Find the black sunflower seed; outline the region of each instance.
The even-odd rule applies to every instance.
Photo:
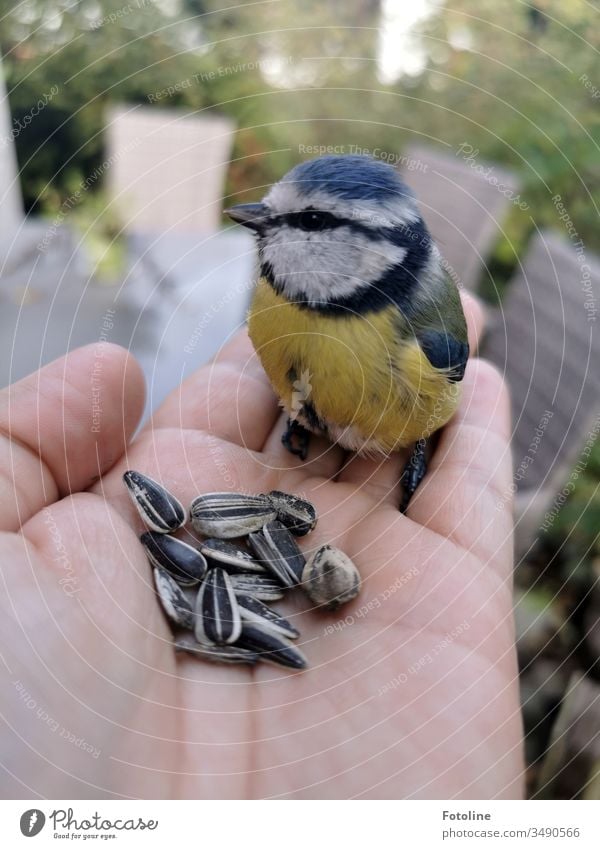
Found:
[[[190,634],[180,634],[176,639],[174,644],[176,651],[183,651],[195,655],[201,659],[213,662],[217,662],[234,664],[235,663],[256,664],[259,659],[258,654],[252,650],[243,648],[239,646],[226,645],[220,646],[200,643]]]
[[[155,532],[145,532],[140,538],[151,564],[164,568],[178,581],[183,584],[190,585],[197,583],[203,578],[207,570],[207,564],[205,558],[198,550],[176,538]]]
[[[241,630],[241,620],[239,608],[229,576],[223,568],[217,567],[209,570],[200,588],[196,601],[196,616],[195,635],[199,642],[218,644],[227,644],[234,643],[239,637]]]
[[[236,594],[250,595],[262,601],[275,601],[284,597],[284,588],[280,582],[270,577],[263,577],[262,575],[248,574],[232,574],[230,578],[231,583]]]
[[[179,586],[167,572],[156,566],[153,570],[154,580],[157,593],[164,611],[168,618],[173,622],[183,628],[193,629],[195,621],[193,610],[191,605]]]
[[[224,540],[211,538],[205,540],[199,544],[200,550],[211,564],[220,566],[231,574],[244,573],[266,573],[265,567],[255,561],[250,553],[239,547]]]
[[[238,643],[241,647],[255,651],[259,656],[260,660],[300,669],[307,666],[307,660],[297,647],[285,638],[253,622],[244,621],[241,634]]]
[[[269,570],[284,586],[292,587],[300,583],[302,573],[305,563],[305,559],[294,538],[286,527],[280,522],[276,520],[265,524],[262,530],[249,535],[248,542],[257,560]]]
[[[190,513],[192,525],[196,531],[206,536],[227,539],[243,536],[262,527],[264,523],[276,518],[276,510],[265,495],[248,495],[224,492],[226,493],[210,493],[198,496],[192,503]]]
[[[298,630],[292,626],[290,622],[283,617],[276,611],[269,607],[253,596],[237,594],[236,596],[240,610],[240,614],[243,622],[253,622],[261,626],[267,630],[271,630],[275,633],[290,639],[297,639],[300,635]]]
[[[147,526],[156,533],[169,533],[181,527],[186,522],[186,514],[181,502],[170,493],[162,486],[151,478],[136,471],[129,470],[124,473],[123,480],[134,503],[141,517]]]
[[[267,496],[277,511],[277,518],[296,536],[304,536],[315,528],[317,521],[317,515],[315,507],[309,502],[294,495],[279,491],[271,491]]]

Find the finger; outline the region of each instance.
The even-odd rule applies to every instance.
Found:
[[[142,413],[144,397],[144,380],[138,364],[124,349],[112,344],[101,343],[81,348],[54,362],[3,391],[0,397],[0,529],[14,530],[45,505],[68,493],[87,488],[122,455]]]
[[[506,556],[506,548],[512,546],[512,470],[510,446],[510,414],[508,393],[499,373],[486,361],[475,359],[469,362],[465,376],[461,403],[456,415],[444,429],[428,472],[408,508],[408,514],[411,518],[486,559],[510,564],[512,558]]]
[[[264,444],[262,454],[265,465],[274,471],[281,473],[302,468],[307,476],[320,477],[331,479],[337,475],[344,461],[345,453],[341,447],[325,438],[314,434],[309,434],[308,452],[305,460],[291,453],[282,443],[282,437],[286,430],[288,418],[286,414],[281,414],[271,431]]]
[[[464,313],[467,324],[469,344],[471,356],[475,355],[484,332],[487,316],[482,302],[475,296],[465,290],[461,290],[460,294]]]
[[[380,457],[370,458],[351,456],[343,467],[338,477],[338,481],[353,484],[382,503],[399,504],[401,496],[400,478],[408,457],[408,450],[393,453],[389,458]],[[485,315],[482,304],[476,297],[465,291],[461,291],[461,297],[468,329],[470,347],[472,352],[476,350],[485,326]]]
[[[204,430],[218,437],[253,450],[260,450],[278,415],[277,401],[247,333],[244,329],[228,342],[211,363],[201,368],[170,395],[154,415],[150,427],[179,427],[185,429]]]

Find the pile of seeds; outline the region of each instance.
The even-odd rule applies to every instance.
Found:
[[[311,532],[317,524],[316,509],[309,502],[288,493],[273,491],[268,494],[208,493],[194,499],[188,512],[192,530],[201,537],[194,546],[170,535],[186,525],[188,515],[180,501],[152,478],[135,471],[127,471],[122,477],[141,517],[149,529],[139,537],[153,568],[156,590],[166,616],[180,631],[175,633],[175,648],[209,661],[254,664],[260,660],[303,669],[308,663],[293,641],[301,635],[289,621],[265,603],[281,599],[286,591],[300,586],[316,606],[332,610],[356,597],[360,590],[360,576],[354,564],[343,552],[328,545],[320,547],[307,561],[295,539]]]

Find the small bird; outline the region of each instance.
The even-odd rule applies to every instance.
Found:
[[[300,163],[272,187],[261,202],[239,204],[225,211],[233,220],[251,229],[256,236],[260,274],[248,317],[248,332],[263,366],[289,417],[283,442],[289,450],[305,459],[310,432],[322,434],[347,450],[369,456],[385,455],[415,444],[403,474],[403,511],[426,471],[426,440],[450,419],[456,408],[469,351],[466,325],[458,289],[444,270],[442,258],[419,212],[414,196],[394,167],[364,155],[328,155]]]

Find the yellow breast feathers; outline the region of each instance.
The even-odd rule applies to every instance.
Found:
[[[249,334],[269,379],[287,412],[312,431],[322,431],[345,448],[365,454],[387,453],[426,437],[445,424],[455,411],[460,395],[460,384],[449,380],[445,371],[432,366],[412,334],[403,335],[404,319],[393,305],[386,310],[363,316],[330,315],[301,308],[275,292],[265,280],[260,279],[248,318]]]

